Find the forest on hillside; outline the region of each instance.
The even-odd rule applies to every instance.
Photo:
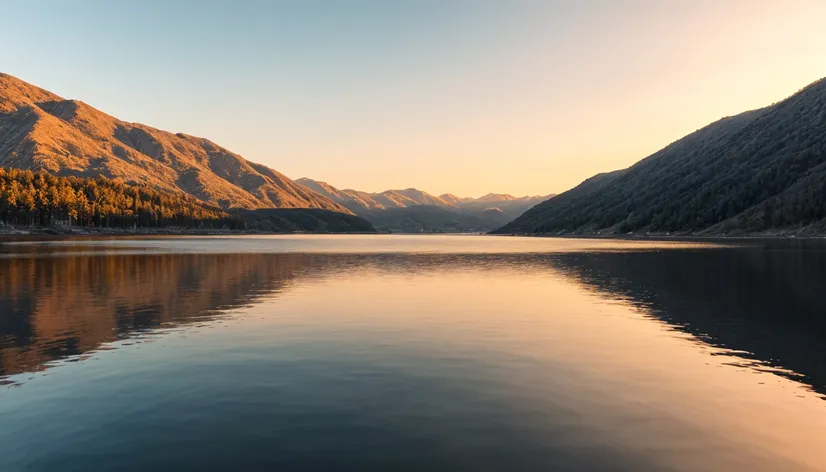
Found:
[[[184,193],[171,193],[160,191],[145,185],[129,185],[100,176],[93,179],[55,176],[47,173],[36,173],[26,170],[0,168],[0,223],[8,225],[54,227],[138,228],[181,227],[190,228],[247,230],[255,232],[278,233],[305,232],[312,233],[351,232],[376,232],[371,224],[358,216],[316,208],[280,208],[236,211],[229,213],[200,201]]]
[[[6,224],[52,226],[58,225],[120,228],[174,226],[219,228],[225,225],[230,228],[239,227],[240,221],[221,210],[207,205],[188,195],[165,193],[143,185],[128,185],[100,176],[93,179],[73,177],[59,177],[42,172],[37,173],[27,170],[0,168],[0,221]]]

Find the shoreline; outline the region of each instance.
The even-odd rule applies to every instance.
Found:
[[[475,236],[578,239],[629,241],[666,241],[683,242],[698,241],[703,242],[770,241],[826,241],[826,235],[768,234],[723,235],[709,235],[621,234],[599,235],[593,234],[509,233],[500,234],[486,233],[415,233],[381,232],[273,232],[250,230],[200,229],[176,227],[133,229],[125,230],[108,228],[104,229],[94,228],[87,228],[67,230],[60,230],[53,228],[29,228],[22,230],[4,228],[0,227],[0,242],[40,241],[76,239],[125,238],[133,237],[142,238],[158,238],[208,236],[298,235],[382,235],[386,236],[401,235],[420,235],[424,236],[449,235],[470,235]]]
[[[677,235],[655,234],[646,235],[636,234],[631,235],[625,234],[598,235],[594,234],[571,234],[533,233],[487,233],[488,236],[513,237],[549,238],[570,239],[587,239],[643,241],[735,241],[740,240],[757,241],[761,240],[772,241],[785,241],[806,240],[813,241],[826,240],[826,234],[808,235],[801,235],[789,233],[777,234],[765,234],[759,233],[732,235],[693,235],[687,234]]]
[[[70,229],[42,228],[12,229],[0,227],[0,243],[6,241],[39,241],[73,239],[120,238],[136,237],[145,238],[187,237],[198,236],[224,236],[310,234],[315,235],[334,234],[377,234],[368,232],[348,232],[344,233],[320,232],[271,232],[256,230],[241,230],[203,229],[174,227],[162,228],[145,228],[141,229],[87,228]]]

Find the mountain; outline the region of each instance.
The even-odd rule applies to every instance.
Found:
[[[471,198],[464,197],[459,197],[450,193],[446,193],[439,196],[442,200],[450,204],[455,206],[461,203],[474,200]]]
[[[338,203],[370,221],[379,229],[383,230],[409,232],[430,232],[439,231],[448,232],[483,231],[496,228],[514,219],[527,209],[553,196],[517,197],[500,194],[489,194],[478,199],[458,197],[452,194],[446,194],[435,196],[417,189],[392,190],[376,193],[371,193],[348,189],[341,190],[325,182],[316,181],[308,178],[300,178],[296,182]]]
[[[478,202],[487,202],[491,203],[495,202],[510,201],[518,199],[508,194],[501,194],[489,193],[475,200]]]
[[[416,205],[456,206],[444,199],[413,188],[402,190],[390,190],[378,193],[371,193],[349,189],[340,190],[327,183],[307,178],[299,178],[296,182],[344,206],[354,212],[366,210],[397,208],[403,208]]]
[[[136,123],[129,123],[110,116],[80,101],[68,100],[9,75],[0,73],[0,166],[46,172],[60,176],[94,177],[99,175],[128,183],[146,184],[164,191],[189,194],[206,203],[224,208],[317,208],[350,213],[346,208],[267,167],[250,161],[206,139],[180,133],[175,134]]]
[[[468,211],[483,212],[497,210],[510,221],[517,217],[535,205],[545,201],[555,196],[553,194],[544,196],[536,196],[514,197],[510,195],[502,194],[488,194],[477,199],[467,199],[456,206]]]
[[[681,139],[626,169],[593,177],[577,187],[531,209],[515,220],[495,232],[500,233],[552,233],[556,234],[625,233],[728,234],[822,233],[826,228],[826,79],[821,79],[782,101],[764,108],[721,119]]]
[[[404,190],[389,190],[376,194],[372,194],[375,200],[386,208],[401,207],[407,207],[415,205],[433,205],[449,207],[454,205],[436,196],[431,195],[425,192],[413,188],[409,188]]]

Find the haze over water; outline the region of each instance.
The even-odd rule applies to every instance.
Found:
[[[826,471],[823,437],[826,429],[826,369],[824,365],[826,246],[816,243],[677,243],[458,236],[294,236],[3,243],[0,253],[0,470],[385,470]]]

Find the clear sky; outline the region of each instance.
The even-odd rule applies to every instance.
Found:
[[[264,163],[294,178],[308,176],[341,187],[371,191],[415,187],[431,192],[475,196],[492,191],[519,195],[558,193],[599,172],[625,167],[686,134],[724,116],[776,102],[826,74],[826,0],[639,0],[487,1],[483,0],[167,1],[29,0],[3,3],[0,69],[68,98],[80,99],[118,118],[206,137],[254,161]]]

